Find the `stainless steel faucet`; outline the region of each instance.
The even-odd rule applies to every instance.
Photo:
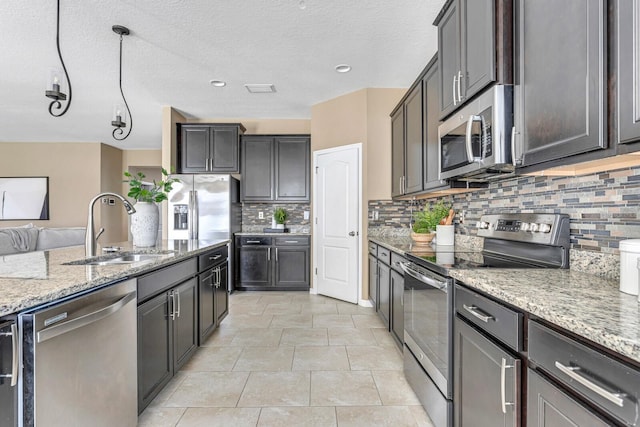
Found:
[[[89,202],[88,217],[85,239],[85,253],[87,257],[92,257],[96,255],[97,240],[104,231],[104,228],[101,228],[96,236],[94,225],[93,211],[95,202],[103,197],[108,196],[116,197],[121,200],[129,216],[137,211],[134,208],[128,200],[119,194],[109,192],[105,192],[97,195]]]

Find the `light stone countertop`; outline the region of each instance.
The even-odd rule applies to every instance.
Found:
[[[450,268],[448,272],[450,276],[471,288],[476,289],[600,345],[618,353],[640,364],[640,305],[636,296],[628,295],[619,291],[619,282],[574,270],[554,269],[499,269],[495,268],[461,269]],[[396,252],[405,253],[412,249],[410,239],[376,237],[369,239]]]
[[[84,265],[64,265],[64,263],[85,259],[84,245],[43,251],[29,252],[22,254],[0,256],[0,317],[29,309],[83,291],[125,278],[139,275],[147,271],[185,259],[227,244],[227,239],[210,241],[196,240],[164,240],[156,248],[134,248],[130,242],[112,244],[121,247],[123,252],[148,253],[159,253],[166,255],[150,261],[102,266]],[[105,254],[97,258],[112,257],[116,254]]]

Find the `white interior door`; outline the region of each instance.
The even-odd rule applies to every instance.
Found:
[[[317,293],[357,304],[359,294],[360,258],[359,254],[360,242],[360,229],[359,225],[360,211],[360,144],[333,149],[314,152],[314,157],[316,169],[314,199],[314,208],[316,219],[314,238],[314,250],[317,272],[315,277],[316,281]]]

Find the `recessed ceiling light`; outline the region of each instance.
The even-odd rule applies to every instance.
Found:
[[[335,70],[339,73],[346,73],[350,71],[351,71],[351,66],[350,66],[346,64],[340,64],[335,67]]]
[[[217,80],[213,79],[215,80],[210,80],[210,84],[215,87],[222,87],[226,86],[226,82],[225,82],[221,80]]]
[[[272,84],[244,84],[245,88],[251,93],[275,93],[276,91],[275,86]]]

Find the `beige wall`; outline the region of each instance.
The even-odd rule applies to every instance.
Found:
[[[39,226],[48,227],[86,226],[89,200],[100,192],[101,172],[100,162],[101,156],[101,145],[94,143],[0,143],[0,175],[4,177],[29,176],[49,176],[49,184],[50,221],[0,221],[0,226],[15,226],[31,222]]]
[[[105,144],[100,144],[101,151],[100,156],[100,191],[121,194],[122,184],[122,150]],[[96,221],[96,228],[102,227],[106,230],[99,239],[99,243],[118,242],[126,239],[126,235],[122,237],[121,230],[125,211],[120,201],[117,199],[115,205],[102,204],[100,201],[96,202],[94,212],[100,212],[100,215]]]
[[[311,124],[311,152],[319,150],[358,143],[363,143],[362,156],[363,160],[362,183],[363,192],[361,201],[363,210],[361,221],[366,232],[368,199],[390,198],[391,162],[390,158],[391,130],[389,114],[404,94],[406,89],[369,89],[360,90],[313,106]],[[368,283],[367,252],[363,250],[361,261],[361,275],[363,284]],[[364,285],[360,298],[368,299],[368,287]],[[366,248],[366,235],[363,238],[363,248]]]

